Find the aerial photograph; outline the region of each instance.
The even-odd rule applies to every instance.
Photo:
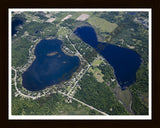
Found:
[[[78,117],[97,118],[97,117],[109,119],[112,117],[122,117],[146,116],[150,115],[151,106],[150,97],[151,88],[149,70],[150,72],[150,40],[149,42],[150,33],[149,10],[144,10],[132,9],[128,10],[86,9],[34,9],[10,9],[9,12],[9,33],[10,37],[9,46],[9,92],[9,117],[14,118],[28,117],[31,118],[35,116],[43,118],[48,117],[53,119],[60,118]]]

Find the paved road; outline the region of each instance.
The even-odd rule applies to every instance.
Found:
[[[88,107],[89,107],[89,108],[94,110],[104,115],[109,115],[107,114],[106,113],[99,110],[81,101],[73,97],[69,96],[66,94],[59,91],[58,92],[58,93],[63,94],[63,95],[68,97]],[[17,70],[12,67],[12,68],[15,72],[15,74],[14,81],[16,90],[19,94],[20,95],[23,97],[29,98],[36,99],[42,96],[37,96],[35,97],[26,95],[20,92],[17,87],[17,80],[16,82],[17,74]]]
[[[23,97],[35,99],[40,98],[38,96],[36,97],[26,95],[20,92],[17,87],[17,80],[16,82],[17,74],[17,70],[12,67],[12,68],[15,72],[15,74],[14,81],[16,90],[20,96],[21,95]]]
[[[108,117],[108,114],[97,109],[92,106],[89,105],[73,97],[69,96],[66,94],[62,92],[58,91],[58,93],[63,94],[63,95],[68,97],[86,106],[89,107],[89,108],[94,110],[104,115],[107,115]]]
[[[109,115],[107,114],[106,113],[99,110],[95,108],[94,107],[87,104],[73,97],[69,96],[69,95],[77,83],[82,77],[84,75],[91,65],[87,62],[79,52],[71,42],[67,34],[66,37],[71,44],[74,48],[80,57],[84,59],[82,60],[85,60],[89,66],[88,67],[84,73],[79,79],[79,80],[76,81],[74,85],[68,93],[68,94],[63,93],[59,91],[57,91],[65,96],[67,96],[72,99],[90,108],[90,109],[94,109],[94,110],[99,112],[100,113],[104,115]]]
[[[69,95],[72,91],[76,85],[83,76],[89,68],[91,66],[89,65],[88,67],[83,74],[83,75],[81,75],[79,79],[76,81],[74,85],[68,93],[67,95]],[[80,71],[79,75],[81,73]]]
[[[83,75],[80,76],[80,78],[75,83],[74,85],[68,93],[67,95],[69,95],[76,85],[78,82],[83,76],[89,68],[91,65],[87,62],[88,61],[83,58],[83,56],[79,52],[72,43],[69,38],[68,35],[66,35],[66,37],[70,43],[72,45],[76,51],[78,55],[81,59],[83,59],[84,61],[86,61],[87,64],[89,65],[88,68],[85,70],[85,72],[83,73]],[[66,33],[67,34],[67,33]],[[80,73],[79,74],[80,74]]]

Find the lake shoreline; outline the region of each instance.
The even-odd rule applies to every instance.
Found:
[[[104,57],[107,62],[113,67],[116,78],[122,89],[123,89],[126,87],[128,87],[136,82],[136,73],[138,70],[142,62],[141,57],[135,50],[130,50],[132,49],[120,47],[113,44],[108,43],[109,45],[101,47],[97,47],[100,45],[101,46],[105,43],[103,42],[98,42],[97,35],[95,31],[92,27],[86,26],[81,26],[83,27],[78,27],[74,32],[79,38],[92,47],[100,54]],[[97,51],[100,50],[100,52]]]
[[[34,91],[43,90],[48,87],[55,85],[59,85],[63,83],[64,81],[68,81],[73,78],[72,76],[79,68],[81,64],[79,57],[75,56],[74,58],[74,55],[70,56],[70,54],[65,54],[67,53],[61,46],[63,42],[61,40],[57,39],[53,40],[55,39],[48,40],[44,39],[36,43],[35,47],[31,50],[34,51],[34,56],[35,56],[33,61],[27,69],[22,75],[23,79],[22,86],[28,90],[30,91]],[[48,58],[46,58],[46,54],[49,52],[50,57]],[[29,81],[33,79],[34,81],[30,84],[29,85],[30,82]],[[39,79],[42,80],[42,83],[39,83]],[[48,63],[53,66],[48,66],[47,67]],[[36,62],[36,58],[40,58],[37,60]],[[35,76],[36,73],[39,76]],[[76,65],[76,69],[74,68]],[[32,89],[32,85],[34,85],[33,87]],[[51,77],[48,76],[52,75],[51,76]],[[34,61],[34,66],[33,64]],[[42,63],[41,61],[42,59]],[[45,71],[44,69],[45,67]]]

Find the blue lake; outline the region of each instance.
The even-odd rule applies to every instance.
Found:
[[[136,15],[136,12],[129,12],[130,15]]]
[[[34,53],[36,57],[36,58],[32,64],[22,75],[23,81],[22,79],[22,84],[27,90],[36,91],[41,90],[49,86],[60,83],[61,82],[70,79],[72,74],[78,69],[80,65],[80,61],[78,57],[76,56],[70,56],[65,54],[61,49],[62,41],[58,40],[59,39],[56,39],[52,40],[41,40],[37,45]]]
[[[16,27],[23,24],[23,20],[21,20],[17,18],[16,19],[12,21],[12,36],[17,33]]]
[[[107,43],[98,42],[96,34],[93,28],[92,27],[84,26],[76,29],[74,32],[78,37],[91,46],[96,49],[96,51],[100,53],[109,63],[114,69],[115,75],[118,82],[122,89],[124,89],[128,86],[132,84],[136,81],[136,73],[141,63],[141,59],[139,55],[134,51],[129,49],[120,47]],[[101,48],[99,47],[103,45],[103,47]]]

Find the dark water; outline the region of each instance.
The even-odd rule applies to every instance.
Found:
[[[129,12],[130,15],[136,15],[136,12]]]
[[[36,35],[39,31],[37,31],[39,30],[35,31]]]
[[[12,23],[12,36],[17,33],[16,27],[23,24],[23,20],[21,20],[17,18],[18,19],[13,20]]]
[[[78,57],[74,56],[69,56],[63,53],[63,52],[60,47],[62,43],[60,40],[56,39],[52,40],[43,40],[39,43],[37,45],[35,50],[35,54],[36,58],[34,62],[32,64],[27,70],[27,71],[23,73],[22,78],[23,76],[23,80],[22,83],[25,88],[32,91],[36,91],[41,90],[45,88],[54,84],[57,84],[65,80],[67,80],[71,78],[72,73],[76,71],[78,68],[80,64],[80,61]],[[54,54],[49,54],[49,53],[53,53]]]
[[[138,69],[141,63],[141,59],[139,55],[134,51],[126,48],[123,48],[113,45],[107,43],[107,44],[100,42],[98,42],[96,34],[93,28],[92,27],[84,26],[85,27],[80,27],[75,30],[74,33],[85,42],[91,46],[96,49],[96,51],[100,53],[111,65],[114,69],[115,74],[119,84],[123,90],[124,88],[134,83],[136,79],[136,72]]]

